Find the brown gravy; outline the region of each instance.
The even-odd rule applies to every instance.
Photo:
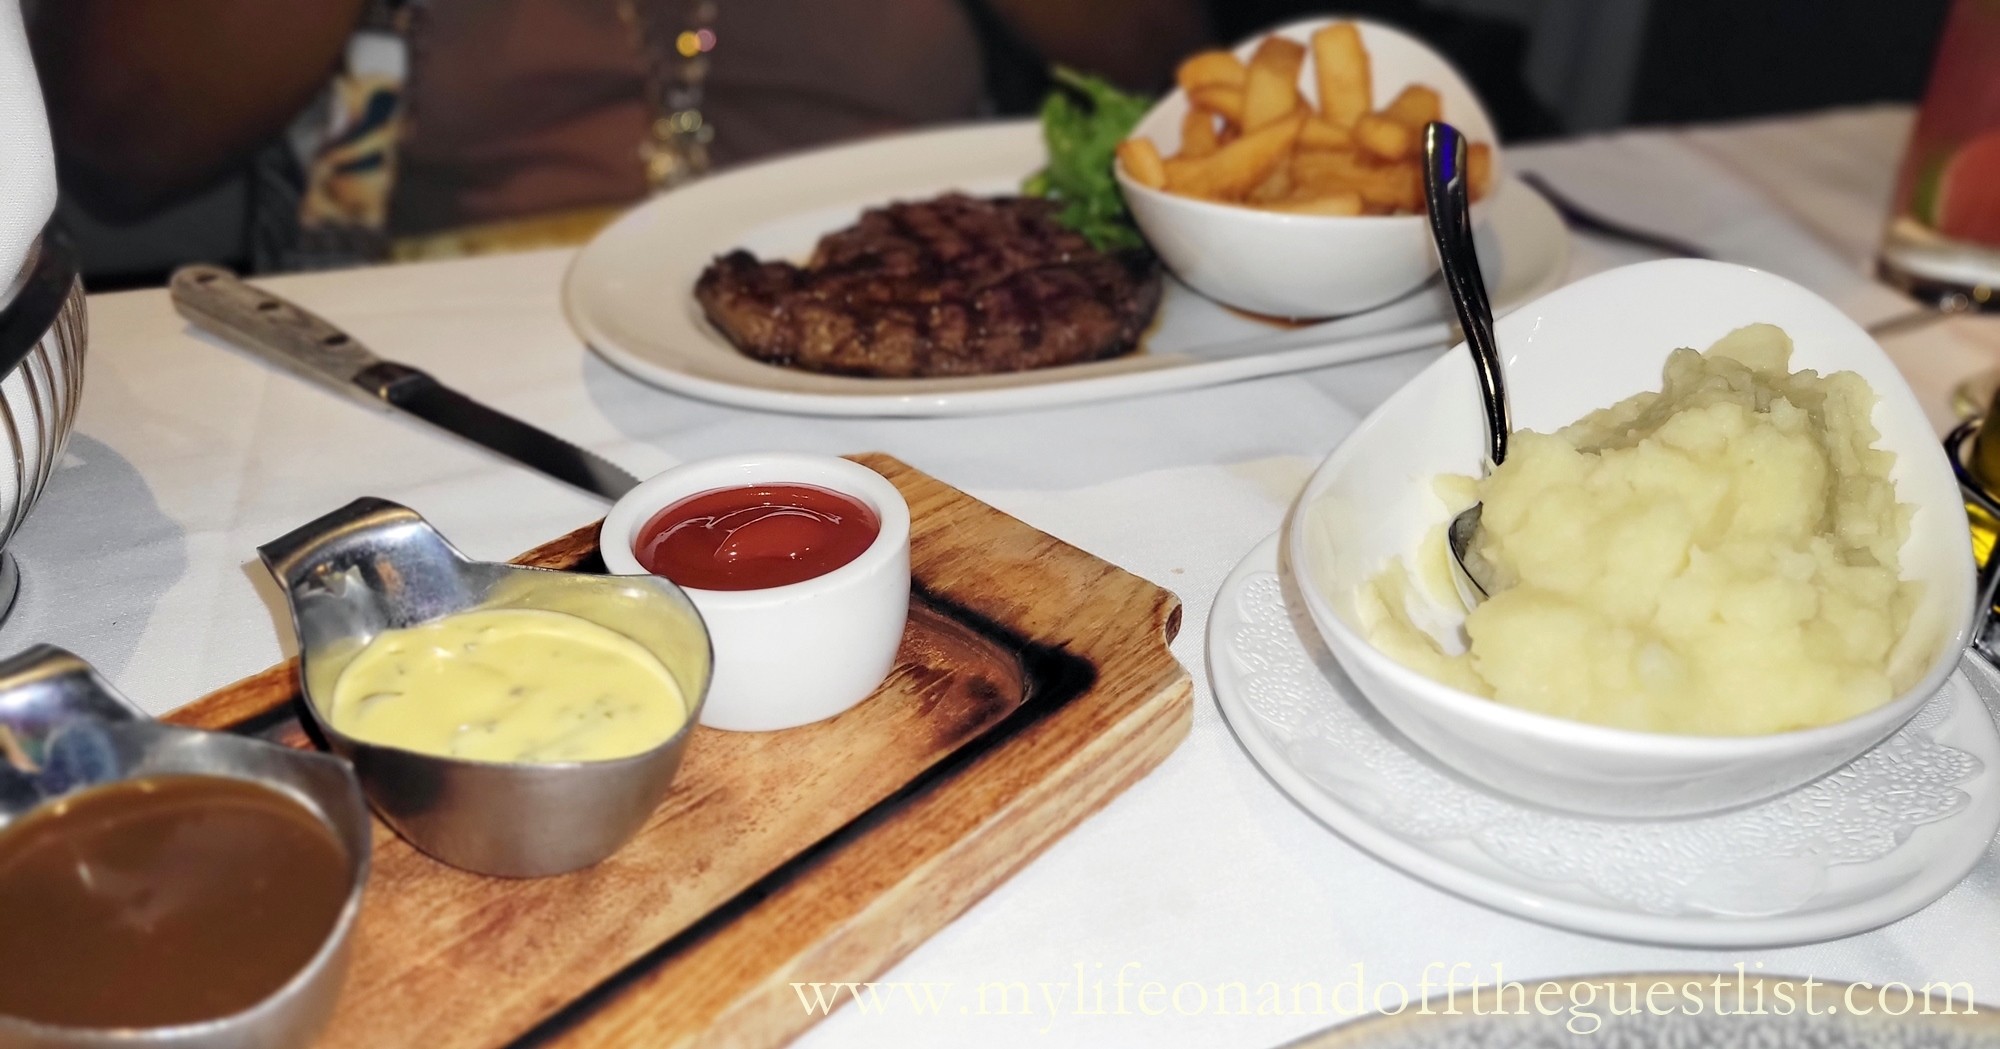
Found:
[[[275,790],[242,780],[202,775],[176,775],[116,782],[62,797],[0,833],[0,1014],[43,1023],[78,1027],[159,1026],[214,1019],[243,1010],[277,990],[312,958],[334,925],[348,895],[347,854],[340,841],[314,813]]]

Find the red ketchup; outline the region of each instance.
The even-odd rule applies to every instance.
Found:
[[[701,590],[734,591],[773,588],[816,578],[852,562],[873,543],[880,529],[879,517],[867,504],[843,493],[807,484],[763,484],[704,491],[682,499],[661,510],[641,529],[633,550],[641,566],[682,586]]]

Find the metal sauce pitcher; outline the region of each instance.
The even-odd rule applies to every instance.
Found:
[[[191,774],[243,779],[283,793],[322,819],[345,849],[348,863],[349,894],[335,924],[312,959],[276,992],[245,1011],[196,1023],[144,1028],[83,1028],[43,1024],[0,1015],[0,1046],[28,1049],[264,1049],[308,1045],[331,1018],[346,969],[350,935],[358,913],[370,863],[372,827],[349,763],[328,755],[294,750],[251,738],[166,725],[153,720],[112,688],[89,664],[63,649],[42,645],[0,662],[0,831],[47,803],[84,788],[131,778]],[[32,964],[34,959],[8,959],[9,963]]]
[[[305,706],[330,748],[353,762],[364,789],[382,818],[416,847],[447,864],[480,873],[518,878],[559,874],[597,863],[634,836],[666,794],[698,717],[713,664],[708,635],[694,606],[675,584],[655,577],[588,575],[469,560],[412,509],[384,500],[365,497],[258,549],[285,591],[298,635]],[[652,652],[668,669],[689,706],[683,728],[650,750],[614,760],[557,763],[496,763],[437,756],[352,738],[332,725],[329,706],[341,671],[380,631],[416,625],[465,610],[523,608],[569,613],[621,633]]]

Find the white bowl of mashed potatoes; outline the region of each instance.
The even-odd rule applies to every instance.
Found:
[[[1288,526],[1287,553],[1308,611],[1342,668],[1389,722],[1447,766],[1496,790],[1555,808],[1607,816],[1674,817],[1730,809],[1800,786],[1843,765],[1893,733],[1944,683],[1969,638],[1974,572],[1963,505],[1933,429],[1895,366],[1864,331],[1822,298],[1771,274],[1715,262],[1673,259],[1612,270],[1565,287],[1498,322],[1516,433],[1503,469],[1480,481],[1484,440],[1470,355],[1456,347],[1385,403],[1339,446],[1310,482]],[[1451,586],[1441,526],[1472,501],[1483,500],[1482,577],[1494,595],[1468,615]]]

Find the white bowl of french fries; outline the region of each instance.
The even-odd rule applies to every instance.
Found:
[[[1422,286],[1438,268],[1423,212],[1422,130],[1431,119],[1450,121],[1473,143],[1470,159],[1476,223],[1501,166],[1493,124],[1475,93],[1446,59],[1423,42],[1388,26],[1359,20],[1315,19],[1293,23],[1241,43],[1233,52],[1203,52],[1181,63],[1176,88],[1143,118],[1119,150],[1115,174],[1138,227],[1168,267],[1195,290],[1230,307],[1283,318],[1318,318],[1358,312],[1385,304]]]

